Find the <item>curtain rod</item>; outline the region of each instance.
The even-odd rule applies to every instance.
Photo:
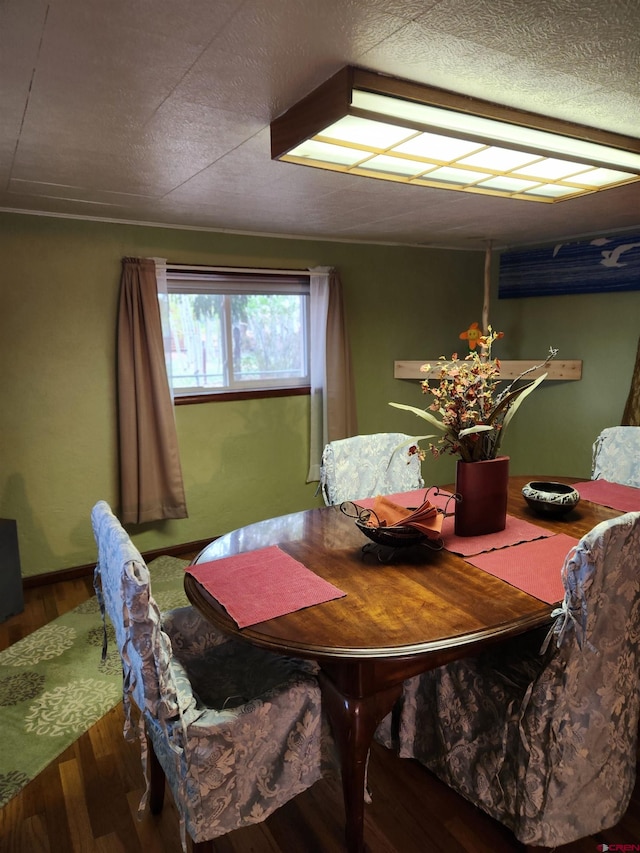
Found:
[[[202,272],[218,272],[241,273],[275,274],[290,275],[307,275],[311,274],[309,269],[287,269],[230,267],[202,265],[182,264],[178,264],[167,261],[166,264],[167,270]]]

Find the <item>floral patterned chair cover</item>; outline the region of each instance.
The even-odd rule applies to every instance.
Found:
[[[191,607],[180,608],[161,615],[150,591],[150,576],[146,564],[106,502],[100,500],[92,510],[92,522],[99,553],[94,582],[104,619],[104,608],[112,621],[123,664],[123,695],[125,710],[125,737],[132,738],[131,699],[141,711],[139,729],[145,776],[148,780],[147,754],[151,765],[151,780],[140,807],[142,811],[150,794],[152,810],[161,810],[165,775],[180,813],[184,848],[188,831],[198,850],[213,849],[209,840],[243,826],[257,823],[326,774],[335,773],[333,743],[321,707],[320,691],[313,664],[267,652],[222,635]],[[160,791],[153,791],[153,782],[160,778]],[[147,734],[154,748],[148,754]],[[163,772],[155,772],[158,760]]]
[[[539,640],[528,658],[523,652],[525,637],[515,639],[507,650],[496,649],[475,658],[460,660],[406,681],[398,715],[385,717],[375,737],[404,757],[415,757],[456,791],[510,828],[524,845],[556,847],[616,825],[626,811],[635,782],[639,702],[640,644],[640,513],[629,513],[596,525],[567,556],[562,572],[566,596],[547,639],[552,641],[541,655]]]
[[[640,427],[632,426],[617,426],[603,429],[593,445],[592,468],[592,479],[602,479],[612,482],[640,488]]]
[[[408,456],[407,451],[412,440],[411,436],[400,433],[379,433],[368,435],[360,435],[330,442],[325,446],[322,459],[320,484],[323,497],[326,505],[336,505],[344,501],[414,490],[425,487],[421,474],[420,461],[417,455]]]

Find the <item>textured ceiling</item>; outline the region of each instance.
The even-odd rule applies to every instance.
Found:
[[[248,233],[474,248],[522,245],[640,227],[640,183],[551,205],[408,186],[270,161],[269,122],[342,67],[354,65],[515,107],[640,137],[640,4],[635,0],[584,3],[575,0],[223,0],[1,0],[0,19],[0,209],[163,224]]]

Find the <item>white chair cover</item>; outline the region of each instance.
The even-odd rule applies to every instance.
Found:
[[[161,616],[150,590],[149,569],[107,504],[100,500],[92,510],[92,521],[99,554],[96,570],[96,591],[114,626],[123,665],[123,691],[127,717],[131,697],[143,713],[141,718],[169,783],[184,826],[195,842],[207,841],[235,829],[265,820],[272,812],[327,773],[335,772],[333,745],[321,708],[321,695],[313,664],[274,654],[222,635],[191,607],[177,609]],[[146,738],[142,737],[143,763],[146,772]]]
[[[412,440],[411,436],[400,433],[379,433],[368,435],[360,435],[327,443],[323,452],[320,484],[326,505],[336,505],[344,501],[414,490],[424,487],[418,455],[408,456],[408,450]]]
[[[375,737],[404,757],[415,757],[459,793],[510,828],[523,844],[555,847],[614,826],[626,811],[635,782],[639,704],[640,638],[640,513],[632,513],[598,524],[567,557],[562,574],[566,594],[554,626],[554,642],[544,655],[524,656],[517,640],[485,654],[453,663],[406,681],[398,719],[387,716]]]
[[[632,426],[617,426],[603,429],[593,445],[592,470],[592,479],[603,479],[611,482],[623,484],[635,487],[640,487],[640,427]]]

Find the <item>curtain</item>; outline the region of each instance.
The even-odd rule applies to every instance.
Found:
[[[323,450],[327,442],[357,434],[357,422],[354,385],[341,282],[337,271],[329,267],[310,268],[310,380],[311,384],[310,407],[310,466],[306,482],[318,481]]]
[[[173,368],[171,354],[171,330],[169,306],[169,300],[167,280],[167,259],[154,257],[152,259],[155,265],[156,286],[160,310],[160,314],[164,352],[164,356],[170,395],[172,400],[175,398],[175,393],[172,378],[172,372]]]
[[[118,324],[117,357],[121,519],[123,523],[139,523],[171,518],[186,518],[187,512],[178,447],[174,413],[166,371],[154,260],[126,258],[122,262],[122,270]]]
[[[621,425],[628,426],[640,426],[640,339],[639,339],[635,365],[630,388],[623,415]]]

